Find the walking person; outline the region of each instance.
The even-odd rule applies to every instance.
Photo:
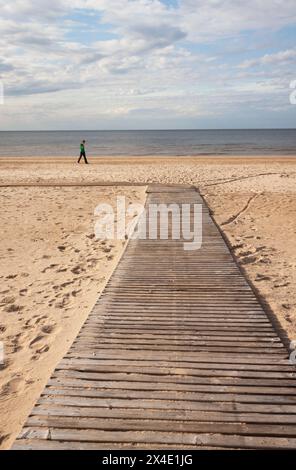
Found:
[[[82,157],[84,158],[85,164],[88,164],[88,161],[86,157],[86,153],[85,146],[86,142],[87,141],[83,140],[80,145],[80,156],[79,158],[78,163],[80,163]]]

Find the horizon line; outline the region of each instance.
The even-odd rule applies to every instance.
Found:
[[[296,128],[290,127],[271,127],[261,128],[256,128],[181,128],[159,129],[48,129],[16,130],[0,130],[0,133],[9,132],[163,132],[186,131],[253,131],[276,130],[296,130]]]

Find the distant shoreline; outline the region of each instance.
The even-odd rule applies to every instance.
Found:
[[[124,162],[133,164],[166,163],[176,163],[175,159],[180,158],[180,162],[186,162],[213,163],[222,163],[242,164],[246,160],[250,160],[254,163],[274,162],[296,164],[296,151],[294,155],[215,155],[211,156],[203,155],[181,156],[177,155],[169,155],[133,156],[135,155],[127,156],[120,155],[116,156],[95,156],[89,155],[90,162],[94,164],[123,164]],[[76,163],[76,156],[0,156],[0,164],[18,163],[23,164],[71,164]]]
[[[276,127],[272,128],[266,127],[267,128],[261,127],[263,128],[189,128],[155,129],[98,129],[94,130],[90,129],[80,129],[76,130],[66,129],[45,130],[47,129],[39,130],[0,130],[0,133],[10,132],[14,133],[21,132],[33,133],[42,132],[53,132],[51,133],[60,132],[74,132],[72,133],[81,132],[181,132],[190,132],[194,131],[207,132],[213,132],[219,131],[223,132],[228,131],[269,131],[280,130],[278,131],[287,130],[296,130],[296,128],[288,127],[281,127],[283,128]]]

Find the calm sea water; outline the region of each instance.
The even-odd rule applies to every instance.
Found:
[[[0,156],[77,156],[81,139],[87,140],[87,154],[95,156],[137,155],[141,156],[154,155],[176,155],[180,156],[195,155],[296,155],[296,129],[280,130],[187,130],[145,131],[78,131],[0,132]]]

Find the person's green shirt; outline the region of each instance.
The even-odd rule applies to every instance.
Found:
[[[83,154],[85,151],[85,147],[83,143],[81,143],[80,146],[80,150]]]

